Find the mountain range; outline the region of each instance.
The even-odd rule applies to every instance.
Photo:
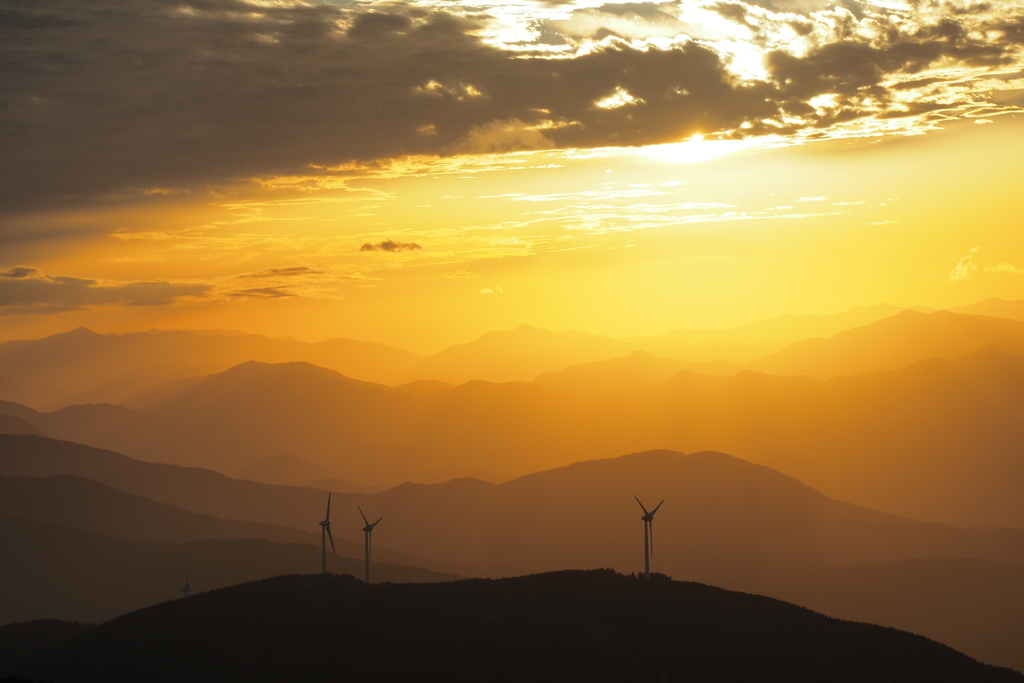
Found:
[[[902,309],[884,305],[828,316],[785,316],[728,330],[699,331],[682,330],[659,336],[618,339],[573,331],[553,332],[525,325],[512,330],[489,332],[468,343],[454,345],[428,357],[376,343],[337,339],[314,343],[226,331],[154,331],[123,334],[98,334],[84,327],[38,340],[17,340],[0,343],[0,399],[19,402],[47,411],[78,403],[118,403],[144,408],[160,398],[159,387],[170,385],[175,389],[191,386],[195,379],[249,361],[273,363],[306,362],[337,371],[352,378],[392,385],[427,379],[459,384],[472,380],[496,381],[522,381],[575,364],[612,359],[637,351],[687,361],[692,369],[720,373],[806,338],[828,336],[851,327],[868,324]]]
[[[335,473],[350,489],[413,480],[432,482],[467,476],[496,481],[581,460],[653,448],[725,451],[794,476],[833,497],[915,518],[963,525],[984,524],[1024,526],[1024,466],[1016,446],[1024,440],[1024,357],[989,344],[953,359],[925,358],[897,370],[834,377],[824,381],[804,376],[777,376],[746,371],[723,377],[676,369],[671,361],[638,354],[543,375],[538,382],[492,383],[474,381],[455,386],[439,383],[395,388],[353,380],[329,370],[302,363],[272,365],[250,362],[204,379],[145,412],[110,405],[72,406],[53,413],[39,413],[14,404],[0,404],[0,412],[16,416],[48,435],[111,448],[142,459],[210,467],[233,474],[262,459],[291,454]],[[1022,324],[954,314],[906,312],[845,334],[890,338],[893,324],[909,339],[927,335],[938,326],[963,332],[950,347],[960,352],[993,339],[976,331],[1000,332]],[[834,336],[835,358],[849,358],[859,346]]]
[[[362,522],[355,507],[384,520],[374,537],[376,559],[461,574],[499,576],[566,568],[614,567],[623,572],[642,568],[643,537],[635,493],[650,506],[667,499],[654,524],[653,567],[674,577],[775,596],[836,615],[913,629],[992,662],[1024,669],[1024,658],[1016,644],[1024,634],[1024,617],[1007,611],[1021,596],[1019,580],[1024,570],[1024,529],[968,529],[921,523],[830,500],[790,477],[719,453],[682,454],[661,451],[575,464],[500,484],[467,479],[432,485],[406,484],[376,494],[333,494],[332,521],[339,552],[359,558]],[[74,520],[81,531],[64,528],[61,533],[104,534],[105,543],[215,537],[232,528],[239,535],[287,540],[288,526],[306,549],[290,571],[308,571],[320,549],[310,532],[323,514],[323,491],[236,481],[210,471],[139,462],[114,453],[33,436],[0,436],[0,482],[17,491],[2,512],[25,524],[52,524],[74,516],[74,509],[97,510]],[[51,475],[70,471],[134,490],[131,496],[76,477]],[[164,585],[181,565],[166,547],[155,555],[172,565]],[[22,614],[27,618],[55,616],[39,610]],[[911,608],[928,600],[934,606],[927,612]],[[45,563],[49,556],[17,553]],[[188,566],[194,581],[209,580]],[[161,521],[181,531],[161,532]],[[162,506],[138,497],[163,498]],[[138,517],[139,522],[120,520],[122,514]],[[887,584],[913,590],[886,589]],[[41,529],[39,539],[53,535]],[[21,548],[9,540],[3,547]]]

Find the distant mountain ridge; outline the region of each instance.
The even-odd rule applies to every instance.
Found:
[[[116,403],[167,381],[217,372],[250,360],[269,362],[307,361],[366,380],[391,381],[422,356],[378,343],[338,339],[312,343],[232,332],[157,331],[122,334],[98,334],[84,327],[38,340],[23,340],[0,343],[0,373],[25,390],[9,397],[0,393],[0,399],[25,400],[24,393],[29,391],[38,407],[52,408],[75,403]]]
[[[497,381],[528,381],[543,373],[558,371],[568,366],[613,359],[638,351],[699,364],[722,360],[731,363],[751,361],[801,339],[824,336],[878,319],[902,309],[882,304],[833,315],[787,315],[727,330],[679,330],[656,336],[618,339],[575,331],[554,332],[524,325],[512,330],[487,332],[475,340],[452,346],[427,357],[382,344],[341,339],[313,343],[228,331],[154,331],[102,335],[83,327],[37,340],[17,340],[0,343],[0,398],[49,411],[75,403],[127,403],[148,409],[160,401],[152,390],[219,372],[248,361],[273,363],[307,362],[337,371],[352,378],[392,385],[424,380],[460,383],[472,380]]]
[[[748,364],[749,369],[776,375],[806,375],[819,379],[827,379],[839,375],[853,375],[898,370],[920,361],[933,358],[949,360],[972,353],[987,347],[994,347],[1018,356],[1024,356],[1024,322],[941,311],[928,314],[907,310],[896,315],[865,326],[846,330],[826,339],[810,339],[794,344],[779,352]]]
[[[469,476],[495,481],[580,460],[664,447],[685,451],[713,449],[731,453],[793,475],[832,496],[911,517],[952,523],[1024,526],[1024,480],[1017,445],[1024,441],[1024,358],[989,345],[954,360],[926,359],[894,371],[841,376],[823,382],[800,376],[779,377],[747,371],[720,378],[683,369],[664,380],[663,362],[642,356],[565,371],[543,378],[543,383],[469,383],[413,392],[352,380],[334,372],[306,364],[246,364],[206,379],[146,414],[96,406],[59,412],[61,430],[23,407],[2,403],[0,411],[27,420],[46,434],[91,443],[150,460],[205,466],[232,473],[261,458],[293,453],[353,482],[391,484],[404,480],[437,481]],[[655,367],[647,377],[628,366],[636,358]],[[991,327],[985,318],[970,320],[970,327]]]

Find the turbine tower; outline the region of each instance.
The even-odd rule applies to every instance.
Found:
[[[186,569],[185,574],[185,582],[181,590],[184,598],[186,597],[194,590],[190,583]]]
[[[655,514],[664,502],[663,499],[652,511],[648,511],[640,501],[638,497],[634,496],[644,513],[642,517],[644,524],[645,546],[644,550],[645,568],[645,580],[649,580],[650,576],[650,557],[653,553],[653,519]]]
[[[332,551],[336,553],[335,547],[333,541],[333,537],[330,530],[330,515],[331,493],[329,492],[326,515],[324,520],[319,523],[322,528],[322,574],[327,575],[326,544],[328,537],[331,543]]]
[[[365,533],[365,581],[368,586],[370,583],[370,561],[371,539],[371,535],[374,528],[383,518],[382,517],[371,524],[367,519],[361,508],[357,507],[364,521],[365,525],[363,529]]]

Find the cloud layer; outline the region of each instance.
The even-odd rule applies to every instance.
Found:
[[[33,268],[20,266],[0,271],[0,315],[7,315],[31,313],[52,313],[104,306],[150,306],[171,304],[183,298],[202,296],[208,293],[211,288],[204,284],[176,283],[162,281],[118,283],[103,283],[93,280],[62,276],[48,276]]]
[[[697,133],[735,137],[762,135],[817,137],[857,125],[868,131],[901,130],[957,116],[987,116],[1000,111],[987,100],[986,88],[1012,87],[998,78],[979,85],[982,76],[1020,71],[1024,9],[1020,2],[982,3],[969,0],[925,0],[884,8],[852,0],[828,10],[809,0],[777,0],[753,3],[694,1],[566,9],[557,17],[504,17],[496,5],[486,14],[394,5],[375,7],[233,0],[91,0],[0,0],[0,149],[0,204],[8,209],[196,190],[260,176],[309,174],[352,162],[372,162],[401,156],[507,152],[522,149],[634,146],[676,141]],[[503,38],[502,26],[519,20],[528,39]]]

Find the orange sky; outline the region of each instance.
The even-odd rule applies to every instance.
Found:
[[[4,166],[0,338],[36,337],[82,325],[104,332],[167,327],[235,329],[314,340],[344,335],[426,352],[520,323],[629,336],[689,327],[725,327],[785,313],[830,313],[879,302],[944,308],[989,297],[1024,298],[1024,245],[1020,236],[1023,116],[1016,113],[1022,47],[1008,27],[1021,25],[1024,7],[1014,1],[995,11],[971,2],[902,7],[851,1],[847,10],[817,8],[813,2],[750,3],[739,24],[712,2],[610,5],[484,4],[490,19],[471,25],[449,24],[469,9],[424,3],[403,15],[368,3],[252,3],[258,21],[289,27],[295,12],[339,12],[346,60],[373,60],[373,79],[352,85],[377,108],[373,117],[347,101],[339,103],[340,129],[304,110],[283,108],[225,84],[221,102],[237,108],[235,128],[202,104],[209,77],[147,55],[169,93],[110,91],[107,116],[124,121],[123,132],[110,129],[64,80],[43,74],[18,80],[14,100],[43,109],[62,99],[81,108],[82,138],[50,155],[42,136],[24,164],[41,182],[22,190],[14,158]],[[393,149],[386,127],[417,123],[391,111],[388,56],[356,43],[362,30],[404,33],[411,42],[442,25],[459,37],[466,52],[494,60],[493,74],[461,62],[439,63],[405,93],[419,124]],[[584,85],[601,83],[584,93],[548,91],[538,70],[509,94],[499,89],[541,60],[507,60],[530,50]],[[240,63],[260,64],[309,37],[247,29]],[[929,28],[949,19],[952,4],[968,7],[959,39],[933,39]],[[650,69],[679,68],[686,89],[634,71],[662,57]],[[729,76],[728,95],[715,78],[692,80],[711,55]],[[188,31],[204,18],[199,11],[160,17],[171,31]],[[178,78],[191,84],[200,111],[174,108]],[[101,61],[75,69],[105,85],[119,67]],[[47,108],[38,126],[26,117],[27,137],[67,123]],[[170,102],[152,121],[137,112],[150,96]],[[684,104],[654,101],[665,92],[685,99],[703,97],[703,114]],[[529,122],[515,98],[551,103]],[[785,34],[807,26],[809,43],[786,50]],[[228,13],[215,25],[230,38],[243,20]],[[603,80],[617,59],[627,65],[614,88]],[[900,35],[884,45],[879,31],[889,21]],[[264,89],[291,87],[286,65],[281,76]],[[277,129],[289,145],[257,142]],[[898,48],[921,55],[893,67]],[[865,56],[876,60],[868,82],[860,67]],[[780,114],[758,113],[764,102],[777,102]],[[604,92],[584,107],[570,99]],[[190,146],[192,133],[218,147]],[[317,151],[315,131],[323,132],[325,153]],[[142,49],[126,36],[124,49]]]

